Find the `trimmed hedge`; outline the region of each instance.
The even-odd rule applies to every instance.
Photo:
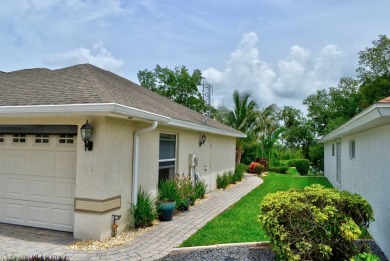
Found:
[[[289,167],[283,166],[277,166],[279,167],[272,166],[271,168],[270,166],[268,170],[274,172],[283,174],[287,174],[288,168]]]
[[[368,201],[359,195],[350,193],[346,191],[339,192],[336,189],[326,188],[318,184],[314,184],[305,188],[304,190],[292,190],[273,193],[265,196],[260,206],[260,213],[259,220],[264,230],[270,238],[271,245],[279,260],[349,260],[359,252],[358,247],[353,243],[361,235],[361,227],[368,227],[370,221],[374,221],[373,214],[373,210]]]
[[[309,170],[310,164],[309,160],[305,159],[301,159],[299,160],[295,160],[295,165],[297,170],[300,175],[307,175]]]

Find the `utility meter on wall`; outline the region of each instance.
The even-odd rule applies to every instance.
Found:
[[[198,162],[198,159],[196,154],[194,153],[190,154],[189,155],[189,165],[190,167],[194,167],[197,166]]]

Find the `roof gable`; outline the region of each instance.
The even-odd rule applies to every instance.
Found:
[[[5,73],[0,73],[0,106],[59,105],[86,104],[104,104],[113,103],[164,116],[180,121],[189,122],[189,123],[217,129],[243,136],[241,132],[227,126],[212,119],[206,121],[207,117],[182,105],[176,103],[171,100],[115,74],[92,65],[88,64],[83,64],[55,70],[43,69],[29,69]]]

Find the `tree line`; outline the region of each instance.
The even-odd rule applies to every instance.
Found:
[[[323,147],[315,140],[331,132],[369,106],[390,95],[390,39],[385,35],[379,35],[378,39],[373,41],[371,46],[358,53],[359,61],[355,78],[349,77],[342,77],[337,86],[319,90],[302,101],[307,107],[308,112],[306,116],[299,109],[289,106],[280,107],[275,104],[261,107],[253,98],[249,92],[234,91],[232,96],[233,102],[232,108],[221,106],[217,108],[212,108],[212,117],[246,134],[246,139],[237,139],[236,156],[236,163],[242,162],[248,164],[257,157],[264,157],[276,165],[280,159],[307,158],[319,169],[323,169]],[[171,69],[157,65],[153,71],[146,70],[140,71],[137,75],[141,85],[192,109],[204,114],[208,108],[198,88],[203,78],[201,71],[197,69],[190,73],[185,66],[176,67]]]

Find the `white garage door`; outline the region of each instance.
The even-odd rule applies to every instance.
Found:
[[[0,135],[0,222],[59,230],[64,231],[73,231],[75,174],[76,164],[76,136],[70,135],[43,135],[8,134],[4,135]]]

